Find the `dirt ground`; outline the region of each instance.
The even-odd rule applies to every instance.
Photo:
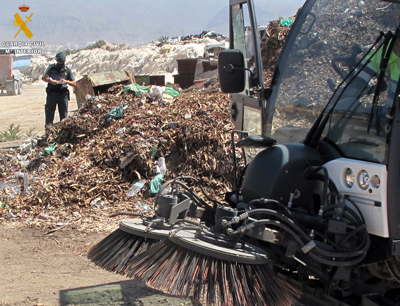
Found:
[[[41,306],[64,305],[158,305],[192,305],[191,301],[168,296],[147,287],[138,281],[102,270],[86,259],[86,254],[90,247],[105,237],[108,233],[85,234],[69,228],[65,228],[49,235],[45,231],[30,228],[18,223],[0,224],[0,306],[24,306],[30,305]]]
[[[33,84],[24,84],[23,93],[20,95],[9,96],[5,95],[0,95],[0,111],[1,115],[0,128],[0,132],[8,129],[11,124],[19,125],[23,135],[30,131],[38,135],[42,134],[44,131],[45,121],[44,106],[45,108],[46,95],[45,88],[47,83],[41,81]],[[71,99],[69,102],[69,113],[72,114],[77,108],[76,96],[72,94],[73,90],[70,86],[71,95]],[[56,110],[55,123],[59,121],[58,110]]]

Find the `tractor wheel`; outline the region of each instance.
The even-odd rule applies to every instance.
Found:
[[[18,83],[18,93],[19,95],[22,94],[23,90],[23,84],[22,80],[19,80]]]

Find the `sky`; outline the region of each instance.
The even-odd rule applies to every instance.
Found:
[[[204,0],[200,1],[180,0],[150,0],[146,1],[132,0],[70,0],[66,1],[32,0],[25,0],[20,2],[0,0],[1,5],[0,16],[0,42],[25,42],[52,45],[84,46],[99,40],[119,44],[124,43],[132,45],[138,45],[157,40],[162,37],[172,37],[199,34],[203,31],[213,30],[224,35],[228,35],[228,0]],[[303,0],[255,0],[258,24],[264,25],[280,17],[288,17],[293,16],[299,7],[303,4]],[[20,12],[19,7],[23,5],[29,6],[28,12]],[[16,13],[20,17],[19,24],[13,24],[16,20]],[[25,28],[25,32],[21,28],[21,24]]]

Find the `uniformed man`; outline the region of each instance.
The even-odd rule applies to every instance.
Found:
[[[42,78],[42,80],[48,83],[46,90],[47,94],[45,109],[45,124],[46,128],[50,128],[53,124],[54,116],[57,105],[59,113],[60,121],[68,116],[68,108],[69,94],[68,85],[72,86],[76,86],[76,82],[72,72],[66,65],[65,67],[66,56],[64,52],[60,52],[55,56],[57,63],[49,66],[46,70]]]
[[[397,86],[400,76],[400,38],[393,38],[388,44],[393,44],[393,47],[387,65],[386,71],[390,72],[390,80],[388,82],[386,102],[378,106],[375,114],[377,122],[377,133],[380,134],[380,123],[382,119],[387,121],[392,119],[392,106]],[[383,55],[383,47],[380,47],[376,53],[368,56],[369,62],[348,87],[342,98],[353,97],[357,97],[359,100],[363,95],[369,91],[369,85],[371,78],[378,77],[381,70],[381,62]],[[400,4],[396,4],[392,3],[393,10],[397,18],[397,23],[400,24]],[[369,113],[373,107],[370,105],[366,105],[366,109]],[[366,58],[361,63],[360,67],[366,65]]]
[[[400,40],[396,39],[388,62],[387,69],[390,73],[390,81],[388,85],[387,103],[384,105],[382,110],[387,117],[390,118],[390,109],[392,105],[394,98],[396,89],[400,76]],[[380,64],[382,57],[382,48],[380,48],[374,56],[370,58],[370,63],[366,67],[359,75],[358,77],[368,83],[372,76],[377,76],[380,71]]]
[[[390,81],[388,85],[387,103],[383,107],[383,114],[390,118],[390,109],[392,106],[396,89],[400,76],[400,41],[397,37],[394,41],[392,52],[390,55],[388,63],[386,70],[390,72]],[[380,72],[380,67],[382,56],[383,48],[380,48],[374,56],[370,58],[370,62],[364,70],[360,73],[358,77],[368,83],[372,76],[377,76]],[[393,9],[397,18],[397,24],[400,24],[400,5],[398,4],[392,3]]]

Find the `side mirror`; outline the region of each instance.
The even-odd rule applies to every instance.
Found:
[[[227,93],[237,93],[242,92],[245,88],[245,63],[243,53],[239,50],[233,49],[235,50],[225,50],[220,52],[218,58],[218,70],[220,85],[222,92]]]

